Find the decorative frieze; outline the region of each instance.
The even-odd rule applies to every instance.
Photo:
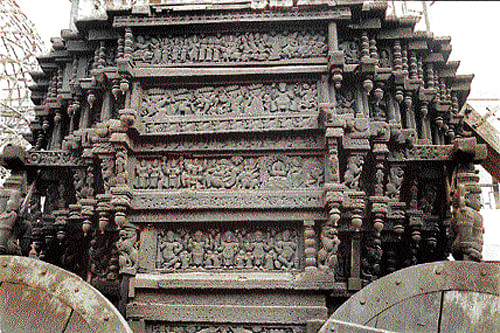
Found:
[[[173,89],[153,88],[145,90],[141,100],[140,115],[145,122],[150,123],[158,119],[174,116],[236,116],[304,112],[313,112],[317,110],[318,92],[316,82],[287,83],[286,82],[274,83],[243,85],[217,86],[207,86],[195,89],[187,89],[183,88]]]
[[[168,189],[172,190],[187,189],[212,189],[253,190],[257,189],[266,190],[286,190],[304,188],[319,188],[323,180],[323,159],[316,157],[306,157],[283,155],[268,155],[257,157],[249,157],[235,156],[228,158],[187,158],[182,157],[170,158],[165,157],[152,159],[141,158],[135,166],[133,174],[133,187],[137,189]]]
[[[324,139],[319,136],[297,133],[298,134],[281,136],[274,135],[260,138],[256,135],[244,139],[240,138],[228,137],[223,138],[211,137],[197,141],[190,139],[179,139],[174,141],[141,143],[136,148],[136,152],[161,152],[206,151],[232,151],[237,150],[241,151],[256,150],[311,150],[320,151],[325,149]]]
[[[80,157],[70,153],[61,151],[28,151],[27,154],[27,165],[48,166],[85,166],[84,159]]]
[[[294,11],[290,10],[284,11],[271,11],[249,12],[246,13],[238,12],[198,15],[168,15],[156,16],[116,16],[113,20],[113,26],[118,28],[129,27],[146,27],[169,26],[177,26],[197,24],[248,22],[267,22],[272,21],[277,22],[310,21],[344,19],[348,19],[352,16],[350,8],[333,8],[331,9],[323,9],[320,11]]]
[[[305,327],[301,326],[276,326],[261,325],[255,326],[235,326],[237,325],[229,326],[222,325],[208,326],[200,326],[196,325],[188,326],[175,325],[163,323],[156,323],[148,327],[149,328],[148,332],[155,333],[227,333],[305,333]]]
[[[177,209],[268,209],[272,208],[276,209],[319,208],[323,207],[322,190],[310,190],[306,191],[295,191],[291,192],[273,191],[245,192],[237,192],[221,191],[217,192],[191,191],[185,191],[178,193],[137,193],[132,201],[133,208],[137,210],[149,209],[154,210]]]
[[[195,63],[227,63],[280,61],[298,59],[309,59],[327,56],[326,31],[315,31],[311,29],[302,29],[293,31],[267,32],[252,32],[225,34],[195,34],[187,36],[178,35],[160,36],[139,35],[135,38],[134,49],[132,56],[136,63],[142,65],[161,65]]]
[[[411,161],[442,160],[451,160],[453,157],[453,145],[415,145],[410,148],[401,149],[397,150],[395,149],[390,152],[388,158],[389,161]]]
[[[287,271],[299,269],[299,232],[295,229],[267,225],[253,229],[244,227],[238,228],[225,228],[221,227],[206,229],[177,229],[161,230],[158,235],[157,248],[157,254],[155,264],[156,269],[168,271],[199,270],[238,270]]]
[[[166,121],[145,123],[144,128],[145,134],[164,134],[168,135],[185,134],[208,134],[212,133],[257,132],[284,131],[318,129],[318,114],[304,114],[286,114],[266,116],[248,117],[204,117],[194,118],[186,120],[179,117],[175,119],[170,119]]]

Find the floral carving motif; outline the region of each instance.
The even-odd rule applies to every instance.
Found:
[[[300,31],[288,31],[277,33],[268,33],[254,32],[230,34],[213,34],[209,35],[203,34],[198,34],[187,36],[175,36],[155,37],[138,35],[134,43],[135,49],[132,55],[136,62],[155,65],[160,64],[206,62],[224,63],[258,61],[269,61],[312,58],[313,57],[325,57],[327,49],[325,31],[319,32],[304,30]]]
[[[229,158],[210,159],[188,158],[181,157],[177,158],[145,159],[140,159],[134,170],[134,187],[138,189],[179,189],[183,188],[200,189],[279,189],[318,188],[323,180],[323,162],[317,158],[306,158],[295,156],[277,155],[254,158],[237,156]]]
[[[158,237],[158,250],[156,262],[156,268],[162,270],[194,270],[198,269],[217,270],[230,270],[234,269],[241,270],[292,270],[298,268],[298,242],[299,236],[298,231],[290,229],[278,229],[269,227],[268,228],[255,230],[239,229],[232,230],[210,229],[206,231],[202,230],[162,230]]]

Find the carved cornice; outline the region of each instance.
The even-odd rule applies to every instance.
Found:
[[[113,19],[113,27],[117,28],[130,27],[147,27],[170,26],[178,26],[198,24],[246,23],[255,22],[280,22],[342,20],[348,20],[352,17],[350,8],[336,8],[317,11],[305,11],[289,10],[281,12],[265,11],[248,13],[229,13],[209,15],[161,16],[151,16],[147,17],[139,16],[118,16]]]

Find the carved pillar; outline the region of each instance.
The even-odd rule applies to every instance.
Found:
[[[408,266],[417,264],[418,260],[417,256],[420,248],[420,242],[422,237],[421,233],[423,222],[423,212],[418,209],[418,185],[419,187],[417,176],[415,175],[410,189],[409,208],[407,212],[408,220],[408,230],[410,238],[409,241],[409,256],[405,264]]]
[[[350,248],[350,270],[348,281],[348,290],[358,290],[362,288],[361,273],[361,229],[363,224],[364,212],[366,206],[365,193],[357,191],[358,192],[351,192],[347,193],[347,198],[342,205],[350,212],[350,219],[352,232],[349,246]]]
[[[338,49],[338,35],[337,26],[335,22],[330,22],[328,26],[328,67],[331,74],[331,78],[333,83],[334,89],[340,89],[342,80],[343,79],[342,74],[344,62],[344,56],[343,52]],[[335,100],[335,96],[332,96],[333,100]]]
[[[304,243],[305,251],[304,249],[305,259],[305,270],[308,271],[316,269],[317,262],[316,257],[317,257],[316,244],[316,233],[314,229],[315,222],[311,218],[303,221],[304,233]]]
[[[481,207],[480,196],[481,190],[479,184],[479,177],[478,173],[474,168],[473,162],[480,160],[486,156],[485,148],[478,145],[475,138],[468,138],[466,139],[456,139],[454,147],[457,164],[452,176],[452,204],[453,208],[452,223],[452,229],[456,236],[452,245],[452,253],[454,257],[459,260],[467,260],[480,261],[482,256],[483,235],[484,231],[483,224],[483,218],[479,212]]]
[[[387,213],[387,205],[388,199],[384,195],[384,184],[385,174],[384,161],[389,151],[386,144],[382,143],[375,143],[373,150],[375,161],[375,174],[374,195],[369,198],[371,205],[371,216],[373,222],[369,229],[365,239],[365,243],[364,254],[362,258],[362,274],[363,278],[372,281],[379,277],[381,272],[382,249],[381,234]]]

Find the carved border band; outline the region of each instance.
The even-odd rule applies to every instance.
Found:
[[[260,191],[233,193],[225,191],[214,192],[188,191],[184,193],[137,193],[132,202],[132,207],[137,210],[150,209],[247,209],[258,209],[321,208],[324,206],[322,195],[322,190],[309,190],[307,191],[293,191],[288,192],[278,191]]]
[[[163,123],[145,123],[144,130],[146,134],[165,134],[174,135],[178,134],[221,133],[246,132],[263,131],[261,132],[317,129],[319,127],[318,120],[319,113],[312,114],[291,114],[276,116],[246,117],[230,118],[219,118],[213,117],[206,119],[192,119],[187,118],[171,120]]]
[[[168,26],[176,26],[198,24],[246,22],[264,22],[268,21],[281,22],[290,21],[347,20],[351,18],[351,12],[349,8],[337,8],[313,12],[295,11],[289,10],[285,12],[278,12],[244,13],[233,13],[214,15],[197,15],[175,16],[151,16],[147,17],[127,16],[123,16],[115,17],[113,21],[113,27],[117,28],[122,27],[145,27]]]
[[[85,166],[83,159],[77,157],[69,153],[61,151],[29,151],[27,155],[26,161],[27,165],[35,166]]]

